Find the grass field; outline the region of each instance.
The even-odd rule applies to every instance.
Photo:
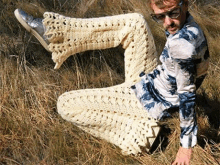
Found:
[[[51,54],[44,50],[35,38],[27,32],[24,29],[16,20],[13,13],[16,8],[21,8],[35,16],[40,17],[46,11],[50,11],[57,12],[64,15],[74,17],[95,17],[133,12],[138,12],[143,14],[148,22],[152,30],[159,55],[162,50],[165,42],[165,36],[162,28],[160,27],[149,18],[149,12],[146,6],[146,0],[29,0],[0,0],[0,165],[11,164],[19,165],[40,164],[44,165],[65,164],[73,165],[78,164],[99,164],[108,165],[113,164],[117,165],[128,164],[167,165],[174,161],[179,145],[179,131],[180,133],[178,113],[174,113],[173,118],[168,121],[164,126],[170,133],[164,133],[159,145],[152,154],[144,154],[140,156],[124,156],[120,153],[120,149],[115,146],[104,141],[96,138],[82,131],[60,117],[56,109],[56,103],[58,96],[67,91],[78,89],[104,87],[122,83],[124,80],[123,50],[119,47],[106,50],[87,51],[70,57],[62,66],[59,70],[53,70],[54,64],[51,59]],[[199,130],[198,137],[198,144],[193,150],[192,165],[215,165],[220,164],[220,60],[220,0],[190,0],[190,12],[203,29],[207,38],[211,55],[210,66],[207,77],[198,91],[197,108],[196,108],[198,119]]]

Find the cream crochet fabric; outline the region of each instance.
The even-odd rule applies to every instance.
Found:
[[[66,17],[55,13],[48,12],[44,13],[44,18],[43,22],[46,29],[45,34],[50,42],[49,48],[52,53],[52,59],[56,64],[55,69],[58,69],[67,58],[71,55],[88,50],[105,49],[118,46],[121,43],[125,51],[125,73],[126,81],[128,80],[137,81],[138,76],[141,70],[142,71],[147,73],[153,70],[157,64],[157,55],[153,37],[145,20],[142,15],[136,13],[107,17],[87,19],[72,18]]]
[[[142,152],[140,146],[144,147],[148,151],[155,139],[160,129],[157,124],[157,121],[149,116],[146,110],[143,109],[136,97],[133,93],[130,88],[129,89],[125,83],[120,85],[99,89],[86,89],[74,91],[67,92],[60,96],[58,100],[58,111],[61,116],[65,119],[72,122],[79,127],[95,136],[106,140],[120,147],[124,155],[133,154],[137,154]]]
[[[88,50],[103,49],[115,47],[121,44],[125,50],[125,82],[119,85],[106,88],[77,90],[64,93],[59,98],[57,103],[58,113],[65,119],[73,123],[85,131],[95,136],[106,140],[120,147],[124,155],[140,153],[142,145],[148,152],[160,129],[156,121],[148,115],[147,111],[143,108],[130,87],[132,85],[139,80],[139,76],[140,72],[151,72],[157,65],[156,52],[153,37],[142,15],[136,13],[107,17],[84,19],[67,17],[47,11],[44,15],[44,24],[47,30],[45,34],[50,42],[49,48],[52,53],[52,58],[56,64],[55,69],[59,68],[68,57],[77,53]]]

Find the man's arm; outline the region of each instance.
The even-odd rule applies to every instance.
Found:
[[[179,108],[180,126],[181,130],[180,139],[180,147],[176,157],[175,163],[180,164],[183,160],[187,164],[190,160],[192,152],[191,148],[197,144],[197,132],[198,128],[197,125],[195,109],[196,89],[195,81],[197,69],[196,68],[195,58],[197,58],[195,49],[196,49],[195,45],[196,41],[195,39],[189,40],[188,34],[184,34],[186,38],[182,37],[178,37],[174,39],[169,42],[170,52],[172,58],[176,80],[177,88],[177,93],[179,97]]]
[[[173,165],[178,165],[182,163],[189,164],[192,152],[192,148],[197,142],[197,131],[198,129],[196,119],[195,106],[195,102],[196,96],[195,91],[196,89],[194,81],[195,80],[196,70],[194,59],[190,58],[185,58],[187,59],[174,59],[175,72],[176,76],[177,86],[177,91],[179,96],[180,104],[179,108],[180,124],[181,131],[180,138],[180,147]]]

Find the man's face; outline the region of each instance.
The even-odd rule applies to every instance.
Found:
[[[185,4],[184,3],[179,11],[180,13],[178,17],[176,18],[171,18],[168,16],[169,14],[165,16],[162,20],[163,27],[171,34],[175,34],[177,31],[181,29],[186,19],[186,14],[188,10],[188,5]],[[154,0],[150,0],[152,1],[151,6],[151,7],[156,15],[160,14],[164,15],[163,14],[169,13],[173,11],[175,12],[175,9],[180,8],[179,4],[180,2],[180,0],[174,1],[176,0],[164,0],[164,4],[162,8],[159,8],[159,7],[155,5]]]

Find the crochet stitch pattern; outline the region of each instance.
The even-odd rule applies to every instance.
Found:
[[[142,15],[135,13],[108,17],[94,18],[85,19],[75,18],[66,17],[55,13],[49,12],[44,12],[44,18],[43,23],[46,28],[45,34],[48,38],[49,43],[49,48],[52,53],[52,59],[56,64],[55,69],[58,69],[67,58],[71,55],[88,50],[105,49],[118,46],[120,43],[125,50],[124,57],[125,55],[125,75],[126,79],[132,80],[133,82],[137,81],[138,75],[142,72],[148,73],[154,69],[157,65],[157,54],[154,42],[153,37],[147,24],[145,20]]]
[[[77,126],[89,133],[95,136],[106,140],[120,147],[124,155],[132,154],[136,154],[141,152],[140,146],[146,147],[146,151],[149,150],[159,131],[159,128],[157,124],[157,121],[148,115],[147,111],[143,109],[136,97],[128,86],[124,83],[122,84],[106,88],[96,89],[85,89],[67,92],[63,94],[59,97],[57,105],[59,114],[65,119],[73,123]]]
[[[54,69],[58,69],[67,58],[71,55],[88,50],[105,49],[118,46],[120,43],[125,50],[125,82],[119,85],[109,87],[105,88],[76,90],[63,93],[58,99],[57,106],[58,112],[63,118],[89,133],[95,136],[106,140],[120,147],[124,155],[142,153],[141,146],[148,151],[152,145],[160,129],[156,120],[151,117],[143,108],[130,87],[132,85],[140,79],[139,74],[143,71],[147,73],[153,70],[157,65],[157,54],[154,42],[153,37],[145,20],[142,15],[135,13],[113,16],[109,17],[93,18],[83,19],[85,18],[73,18],[67,17],[51,12],[45,12],[43,23],[46,28],[45,34],[50,42],[49,48],[52,53],[52,59],[56,64]]]

